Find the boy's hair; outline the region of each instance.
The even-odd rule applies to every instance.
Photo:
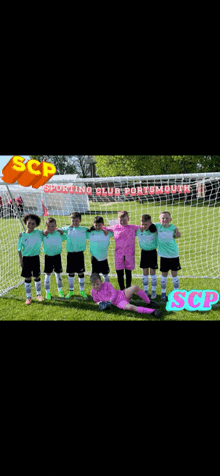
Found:
[[[29,213],[27,214],[23,217],[23,222],[26,224],[29,219],[35,220],[35,221],[38,227],[41,221],[40,217],[37,215],[30,213]]]
[[[56,220],[52,217],[50,217],[46,220],[46,224],[52,223],[55,222],[56,224]]]
[[[119,211],[118,214],[118,216],[122,217],[129,216],[127,211],[126,211],[122,210],[124,211]]]
[[[148,214],[144,214],[143,216],[142,214],[142,219],[143,221],[147,221],[151,220],[151,216]]]
[[[73,218],[79,218],[81,221],[81,214],[78,212],[75,212],[71,213],[70,217]]]
[[[97,273],[92,273],[90,277],[90,282],[92,283],[97,280],[100,280],[101,282],[101,278],[99,274]]]
[[[171,213],[168,211],[164,211],[159,214],[161,215],[166,213],[170,215],[171,218]]]
[[[99,216],[96,216],[94,219],[94,223],[98,224],[102,223],[103,225],[104,223],[103,217]]]

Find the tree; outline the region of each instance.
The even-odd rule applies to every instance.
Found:
[[[29,156],[33,159],[37,160],[41,162],[45,160],[54,164],[57,170],[56,174],[77,174],[81,177],[86,177],[90,176],[91,165],[89,162],[93,156],[79,155],[64,155],[40,155],[36,156]]]
[[[42,155],[39,155],[35,156],[30,156],[32,159],[37,160],[41,163],[43,160],[47,160],[46,161],[54,164],[56,168],[57,169],[56,174],[62,175],[67,174],[77,174],[76,168],[74,164],[74,163],[69,162],[71,161],[69,159],[73,156],[53,155],[46,155],[48,156]]]
[[[148,155],[142,156],[138,155],[128,156],[112,156],[95,156],[97,173],[101,176],[105,177],[108,176],[122,176],[155,175],[178,174],[205,172],[214,172],[220,171],[220,156],[186,155],[181,156],[179,155]]]

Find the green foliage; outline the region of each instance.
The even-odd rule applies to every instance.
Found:
[[[37,156],[30,155],[31,159],[37,160],[41,162],[45,159],[46,161],[54,164],[57,170],[55,175],[60,174],[62,175],[67,174],[75,174],[77,173],[75,164],[69,162],[68,158],[71,156],[63,156],[59,155],[49,156],[35,155]]]
[[[204,172],[216,172],[220,170],[220,156],[184,155],[182,156],[178,155],[144,155],[116,156],[110,155],[112,156],[95,156],[96,164],[96,170],[100,177],[115,176],[127,176],[173,174],[195,173]]]

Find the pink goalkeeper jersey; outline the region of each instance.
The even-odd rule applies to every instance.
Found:
[[[141,227],[134,225],[129,225],[123,226],[118,224],[112,227],[102,227],[114,233],[115,243],[116,247],[115,248],[115,266],[116,270],[124,269],[125,268],[132,271],[135,267],[135,235],[136,231]]]
[[[91,291],[92,296],[93,300],[97,303],[103,301],[101,302],[111,301],[113,305],[119,308],[124,309],[127,303],[128,304],[129,303],[129,299],[125,297],[124,291],[119,290],[115,290],[111,283],[109,282],[104,282],[98,291],[92,288]]]

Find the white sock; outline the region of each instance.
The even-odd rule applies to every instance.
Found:
[[[167,277],[161,276],[161,294],[166,294],[166,287],[167,281]]]
[[[157,275],[155,274],[156,275],[151,275],[151,291],[156,291],[157,283]]]
[[[36,294],[39,295],[41,294],[41,281],[35,281],[35,284]]]
[[[179,289],[179,278],[177,275],[176,277],[172,277],[172,278],[174,289]]]
[[[148,294],[148,281],[149,283],[148,278],[148,276],[143,275],[142,278],[143,285],[145,293]]]
[[[84,291],[84,287],[85,279],[83,278],[78,278],[80,291]]]
[[[55,273],[56,281],[58,289],[58,291],[59,293],[62,289],[62,277],[60,273]]]
[[[105,282],[110,282],[108,273],[107,275],[103,275],[104,277]]]
[[[29,283],[25,282],[25,290],[27,298],[30,298],[31,296],[31,283]]]
[[[51,275],[47,275],[46,273],[45,277],[44,282],[45,289],[47,293],[50,293],[50,285]]]
[[[69,290],[72,291],[74,290],[74,276],[68,276],[69,286]]]

